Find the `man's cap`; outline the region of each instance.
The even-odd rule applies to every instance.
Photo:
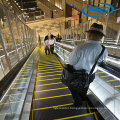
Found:
[[[103,25],[95,23],[93,23],[88,31],[85,32],[96,32],[101,33],[101,35],[105,36],[103,32]]]

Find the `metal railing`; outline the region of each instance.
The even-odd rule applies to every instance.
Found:
[[[103,25],[104,29],[104,31],[105,35],[107,36],[102,39],[102,43],[104,43],[116,45],[120,45],[120,21],[116,20],[119,19],[119,16],[114,16],[116,15],[114,14],[118,15],[119,12],[120,14],[120,9],[115,9],[113,13],[109,15],[105,15],[97,19],[93,18],[94,19],[89,19],[88,21],[81,23],[77,25],[73,24],[74,25],[66,29],[65,28],[64,24],[61,23],[61,35],[64,40],[67,39],[71,39],[72,41],[77,40],[87,40],[87,33],[84,31],[88,30],[93,23],[96,22]]]
[[[88,95],[90,92],[90,90],[97,98],[97,104],[93,104],[96,105],[98,105],[98,100],[105,106],[104,109],[100,110],[99,108],[97,109],[103,117],[103,118],[107,118],[104,120],[108,120],[110,119],[112,114],[117,118],[120,118],[120,112],[118,108],[118,107],[120,103],[120,96],[119,91],[120,83],[119,72],[117,72],[114,68],[112,72],[110,71],[108,71],[112,69],[106,64],[105,66],[106,66],[111,69],[106,69],[103,67],[98,66],[97,69],[95,80],[90,84]],[[69,64],[69,59],[71,52],[74,47],[74,46],[61,43],[56,43],[55,46],[55,51],[56,53],[64,64]],[[114,59],[110,57],[107,58],[107,64],[109,61],[112,65],[116,64],[119,68],[120,69],[120,60],[118,59]],[[106,114],[107,110],[108,111],[110,118],[106,117],[105,113]],[[113,73],[117,73],[118,76],[117,76]],[[92,103],[95,102],[93,99]],[[117,120],[119,119],[114,119]]]
[[[0,23],[0,80],[17,64],[20,60],[28,54],[30,50],[32,50],[35,46],[36,33],[23,22],[17,17],[19,16],[14,15],[8,10],[0,4]]]

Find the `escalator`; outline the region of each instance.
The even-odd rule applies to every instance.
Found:
[[[96,112],[92,111],[90,106],[89,101],[84,101],[84,103],[82,107],[74,107],[73,102],[73,100],[71,94],[69,90],[59,79],[63,68],[62,66],[55,55],[45,55],[43,51],[41,51],[37,69],[36,81],[34,91],[32,106],[31,115],[31,120],[65,120],[69,119],[80,120],[98,120],[98,118]]]

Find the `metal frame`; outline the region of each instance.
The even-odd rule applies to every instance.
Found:
[[[10,33],[10,35],[12,39],[12,41],[11,41],[13,45],[14,49],[13,51],[8,52],[4,37],[2,31],[3,28],[4,30],[4,25],[1,29],[0,27],[0,40],[1,46],[3,50],[3,54],[4,55],[0,56],[0,60],[5,57],[7,66],[8,66],[8,70],[7,72],[9,72],[16,63],[13,62],[13,64],[10,58],[10,54],[14,52],[15,52],[16,55],[15,55],[17,58],[17,63],[18,63],[20,59],[21,59],[25,56],[24,48],[25,46],[26,54],[35,46],[34,42],[35,44],[35,39],[36,33],[32,30],[15,15],[12,14],[14,13],[12,13],[3,6],[0,3],[0,7],[2,10],[3,14],[5,14],[7,20],[5,21],[8,23],[5,23],[9,25],[7,26]],[[14,20],[15,17],[14,23],[15,21],[15,25],[14,27],[18,28],[17,29],[18,40],[19,44],[16,43],[15,37],[15,33],[13,32],[13,24],[11,24],[11,15]],[[1,62],[2,68],[1,68],[3,72],[3,76],[5,76],[6,72],[5,71],[6,70],[3,65],[2,60]],[[20,58],[19,51],[17,51],[21,49],[22,51],[22,56],[23,54],[22,58],[21,58]],[[26,31],[23,29],[23,25],[25,26],[26,30]],[[26,36],[27,40],[25,40],[25,32],[26,34]],[[26,45],[30,46],[29,47],[29,49],[28,49]],[[18,24],[19,21],[20,27]],[[23,42],[22,39],[22,35],[23,37]],[[17,46],[20,45],[20,47]],[[16,62],[16,59],[15,60]]]

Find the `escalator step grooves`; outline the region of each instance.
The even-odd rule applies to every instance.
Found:
[[[62,66],[58,60],[55,55],[45,55],[43,45],[42,48],[40,52],[40,56],[37,71],[36,81],[35,85],[32,109],[32,116],[31,120],[54,120],[52,119],[59,120],[65,120],[69,119],[80,120],[94,120],[96,119],[94,113],[90,111],[88,103],[87,105],[85,101],[84,104],[82,108],[77,107],[77,108],[73,106],[73,100],[71,94],[69,90],[65,85],[61,83],[60,78],[59,80],[62,70]]]

